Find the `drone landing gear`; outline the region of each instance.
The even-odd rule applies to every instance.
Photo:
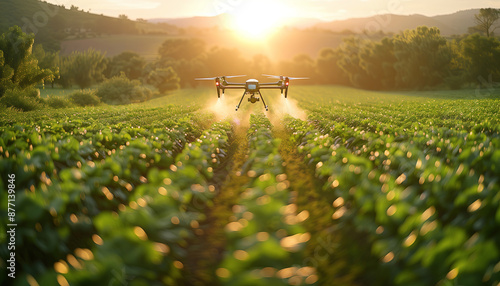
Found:
[[[245,91],[242,96],[239,103],[236,107],[236,111],[238,111],[239,108],[243,99],[246,94],[246,91]]]
[[[257,92],[253,93],[251,93],[251,95],[248,99],[249,102],[254,103],[258,101],[262,100],[263,103],[266,110],[267,111],[268,111],[268,107],[265,103],[264,99],[262,95],[258,90]],[[236,112],[239,109],[241,104],[244,97],[247,93],[247,91],[245,91],[242,96],[239,103],[236,107]],[[260,97],[255,97],[255,94],[258,94],[259,96]]]
[[[261,98],[263,103],[266,110],[267,111],[268,111],[268,107],[265,103],[264,99],[261,93],[260,94],[260,90],[258,93],[260,97]]]

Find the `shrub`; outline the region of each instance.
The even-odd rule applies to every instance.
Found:
[[[150,72],[147,78],[147,82],[152,85],[156,87],[162,93],[179,89],[180,87],[180,79],[177,74],[171,66],[167,68],[158,68]]]
[[[70,101],[75,104],[79,106],[94,106],[99,105],[101,101],[100,100],[93,90],[80,90],[82,91],[77,91],[72,93],[68,96]]]
[[[148,100],[153,97],[153,91],[150,89],[144,86],[137,80],[129,80],[124,74],[107,80],[100,85],[97,91],[96,95],[104,102],[110,104],[127,104],[136,102],[140,102]]]
[[[69,99],[65,97],[55,96],[51,96],[46,99],[45,102],[49,107],[56,108],[65,108],[73,106],[73,104]]]
[[[40,109],[44,106],[43,105],[39,96],[39,90],[35,89],[31,89],[21,90],[15,89],[13,90],[8,90],[0,99],[0,103],[6,107],[11,107],[17,109],[21,111],[30,111]]]

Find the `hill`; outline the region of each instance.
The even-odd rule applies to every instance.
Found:
[[[290,27],[303,28],[315,27],[322,29],[330,30],[334,32],[342,32],[348,30],[357,33],[362,33],[365,29],[371,32],[396,33],[409,29],[414,29],[419,26],[438,27],[443,35],[447,36],[467,33],[469,27],[474,26],[474,15],[478,13],[480,9],[472,9],[449,14],[429,17],[424,15],[415,14],[411,15],[404,15],[386,14],[360,18],[354,18],[343,20],[339,20],[328,22],[324,22],[317,19],[303,18],[290,18],[285,20],[281,25]],[[171,19],[165,18],[148,20],[154,23],[166,23],[185,28],[189,27],[194,28],[211,28],[215,27],[224,28],[230,28],[227,15],[222,14],[214,17],[196,17]]]
[[[226,14],[223,14],[212,17],[198,17],[176,18],[161,18],[149,19],[148,22],[155,23],[165,23],[176,26],[184,28],[192,27],[193,28],[209,28],[218,27],[224,29],[231,29],[231,16]],[[282,20],[281,26],[286,26],[298,28],[308,28],[313,26],[321,22],[321,20],[314,18],[306,18],[294,17]]]
[[[7,31],[9,27],[16,25],[20,26],[24,32],[35,34],[35,42],[39,44],[43,44],[46,49],[53,50],[59,50],[61,41],[67,39],[86,38],[109,34],[123,34],[158,33],[176,33],[177,29],[167,24],[157,25],[141,22],[137,22],[124,18],[115,18],[102,15],[98,15],[83,11],[74,6],[67,8],[63,5],[55,5],[36,0],[0,0],[0,33]]]
[[[412,15],[400,15],[388,14],[369,17],[327,22],[317,24],[316,27],[333,31],[340,32],[346,30],[350,30],[359,33],[367,30],[372,32],[380,30],[386,33],[397,33],[409,29],[414,29],[420,26],[436,27],[440,29],[442,35],[448,36],[468,33],[468,27],[474,26],[474,15],[478,13],[480,9],[473,9],[458,12],[451,14],[430,17],[416,14]]]

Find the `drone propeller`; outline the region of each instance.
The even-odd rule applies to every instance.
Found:
[[[284,78],[288,78],[289,80],[304,79],[310,79],[307,77],[291,77],[281,76],[271,75],[263,74],[261,75],[266,76],[272,78],[280,79],[282,80]]]
[[[214,80],[218,78],[219,77],[214,77],[210,78],[195,78],[195,80]]]
[[[234,78],[243,77],[247,75],[236,75],[234,76],[220,76],[216,77],[204,78],[195,78],[195,80],[214,80],[218,78]]]
[[[265,76],[271,78],[282,79],[283,77],[284,76],[280,76],[272,75],[262,74],[262,76]]]

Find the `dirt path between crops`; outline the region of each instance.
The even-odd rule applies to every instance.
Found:
[[[188,285],[219,285],[214,271],[223,258],[226,242],[226,237],[224,229],[233,213],[232,209],[250,179],[240,170],[248,157],[248,141],[246,136],[249,126],[250,113],[261,112],[261,105],[242,104],[242,109],[235,113],[228,101],[219,101],[210,107],[219,120],[229,119],[233,123],[234,131],[231,145],[229,149],[229,158],[223,166],[214,172],[214,184],[218,193],[213,201],[213,207],[209,208],[205,213],[207,217],[205,221],[201,223],[197,236],[188,242],[188,251],[185,268],[185,274],[188,279]],[[305,117],[305,113],[292,101],[285,101],[279,98],[273,98],[270,105],[270,111],[265,113],[273,124],[273,132],[275,137],[281,139],[280,151],[288,179],[291,184],[292,203],[297,203],[300,212],[308,207],[308,202],[312,201],[316,202],[321,201],[314,190],[316,186],[312,170],[305,165],[302,156],[297,153],[297,148],[289,139],[290,134],[284,127],[282,119],[287,114],[301,118]],[[313,230],[315,218],[324,217],[323,209],[308,209],[311,218],[306,221],[308,231]]]
[[[251,109],[246,108],[241,110],[238,114],[227,117],[232,121],[233,127],[233,132],[227,160],[220,168],[214,171],[214,175],[213,184],[215,185],[217,194],[213,201],[213,206],[205,212],[207,217],[205,221],[201,223],[197,237],[193,238],[188,244],[187,265],[185,265],[185,274],[188,279],[190,285],[219,285],[214,271],[223,258],[226,241],[226,236],[224,232],[224,228],[229,222],[229,217],[233,214],[232,209],[243,190],[243,186],[248,184],[248,177],[241,174],[241,167],[246,162],[248,155],[248,141],[246,136],[249,126],[249,120]],[[218,117],[223,119],[226,117]]]
[[[279,148],[280,155],[284,163],[285,171],[290,184],[291,203],[297,204],[297,213],[306,210],[309,212],[309,218],[302,223],[307,232],[311,233],[311,238],[306,246],[303,266],[310,266],[315,268],[320,278],[328,273],[320,273],[326,260],[331,250],[327,243],[330,243],[321,240],[325,232],[328,232],[331,219],[332,206],[320,197],[321,183],[315,179],[313,169],[304,162],[304,155],[298,153],[297,147],[290,139],[290,133],[285,127],[282,120],[278,118],[273,118],[274,125],[273,132],[275,137],[281,140]]]

